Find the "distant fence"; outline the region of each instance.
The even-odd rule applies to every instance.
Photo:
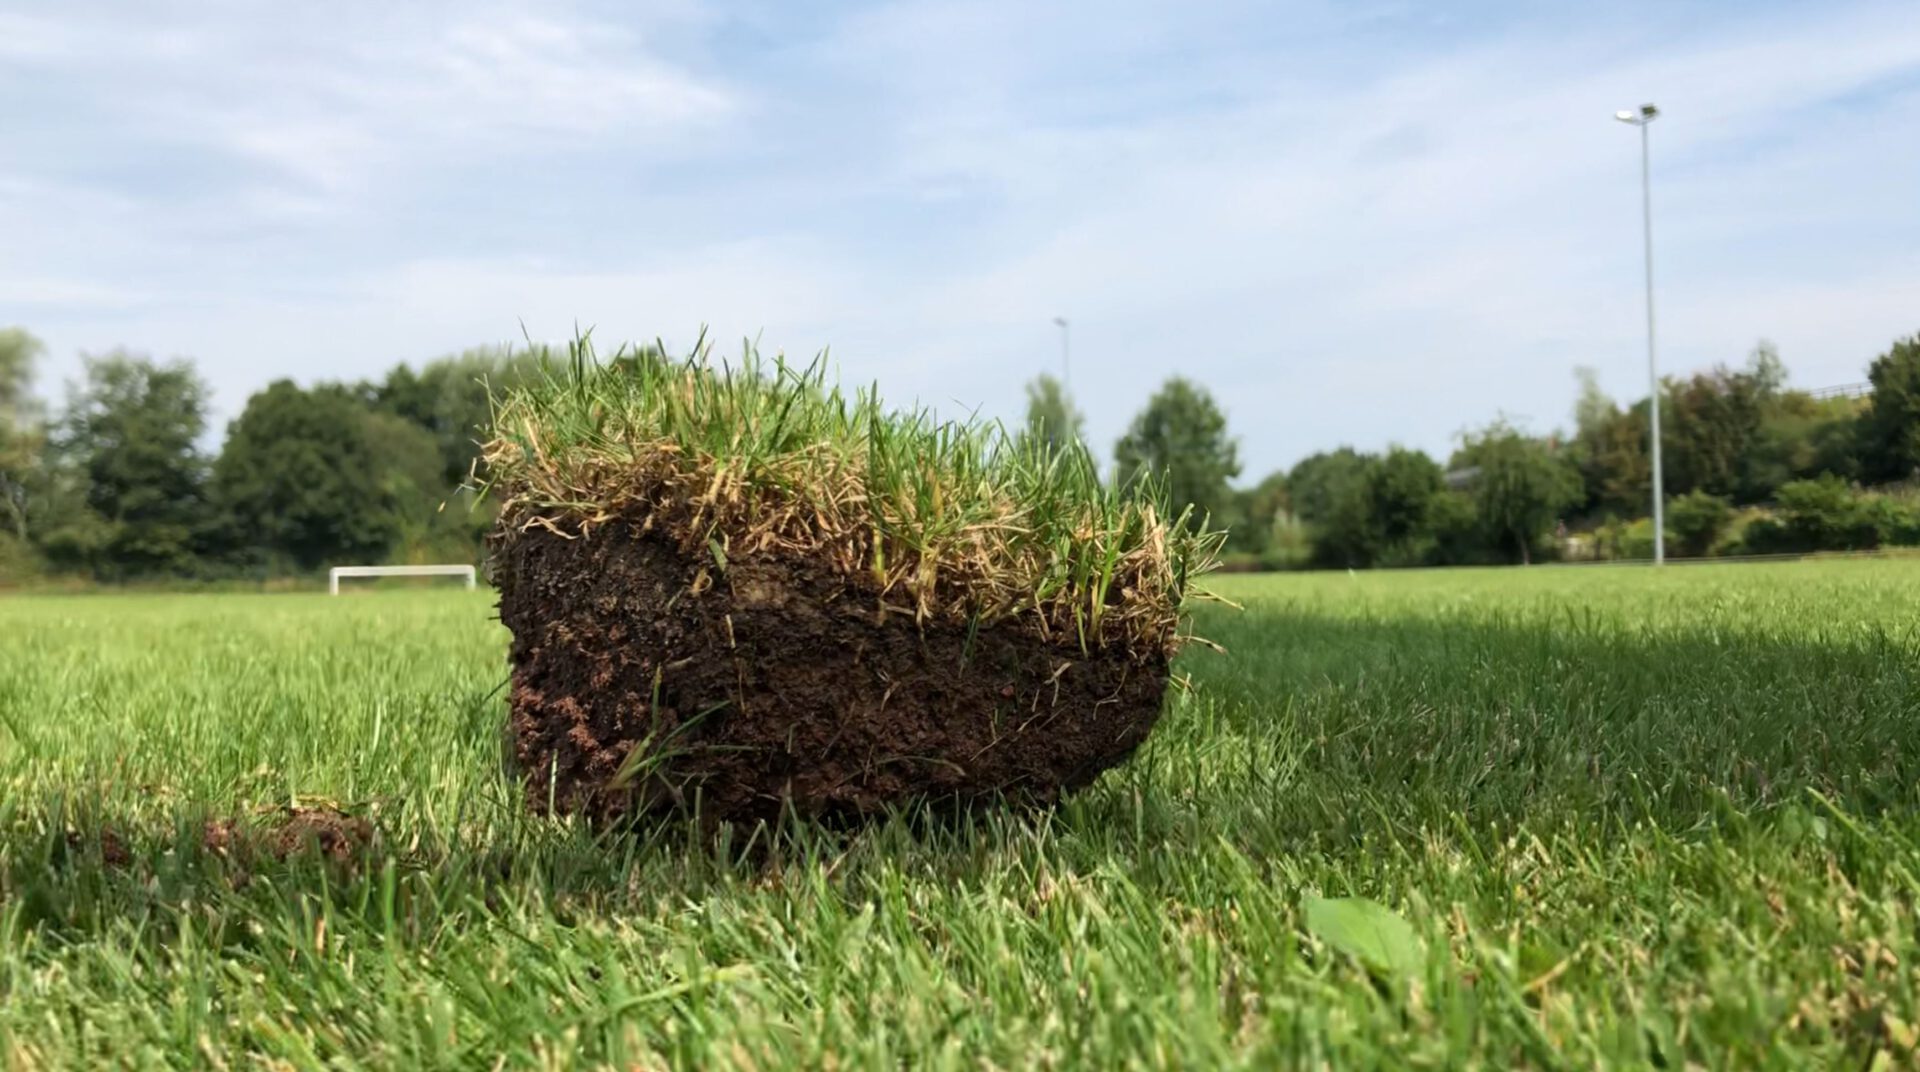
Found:
[[[1693,565],[1837,560],[1848,559],[1886,559],[1920,561],[1920,547],[1898,545],[1873,549],[1845,551],[1836,550],[1717,556],[1682,556],[1668,555],[1664,561],[1669,565]],[[1649,558],[1593,559],[1562,559],[1537,563],[1544,566],[1652,566],[1654,561]]]
[[[1844,397],[1856,398],[1870,396],[1872,389],[1871,383],[1863,382],[1839,385],[1810,390],[1805,392],[1812,398],[1817,400]]]
[[[329,594],[338,596],[340,589],[340,580],[344,577],[435,576],[460,576],[465,578],[465,587],[470,590],[476,587],[477,579],[476,568],[471,565],[402,565],[398,566],[354,566],[334,567],[329,570]]]
[[[1344,572],[1352,574],[1437,570],[1480,570],[1624,567],[1653,567],[1653,560],[1649,557],[1609,559],[1546,559],[1524,566],[1517,563],[1458,564],[1439,566],[1373,566],[1357,570],[1338,566],[1278,568],[1262,566],[1256,562],[1240,561],[1223,563],[1217,572],[1228,574],[1296,574]],[[1920,547],[1897,545],[1868,550],[1795,552],[1725,556],[1668,556],[1664,562],[1670,566],[1754,563],[1780,563],[1875,559],[1920,563]]]

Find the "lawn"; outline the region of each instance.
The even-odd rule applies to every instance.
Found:
[[[1067,1067],[1913,1067],[1920,1001],[1920,561],[1218,577],[1240,609],[1204,606],[1196,628],[1228,653],[1191,648],[1179,665],[1191,678],[1143,753],[1050,814],[905,815],[859,831],[802,825],[704,837],[685,824],[613,836],[525,815],[501,768],[505,639],[485,592],[384,592],[355,595],[97,595],[0,599],[0,1056],[8,1066],[392,1067]],[[1359,897],[1392,911],[1378,933],[1340,928]],[[363,818],[289,842],[287,815]]]

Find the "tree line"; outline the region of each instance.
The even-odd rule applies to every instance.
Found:
[[[505,385],[533,371],[532,359],[501,349],[478,349],[413,367],[398,364],[381,380],[321,383],[305,388],[283,378],[250,397],[214,455],[201,449],[207,428],[208,388],[187,360],[160,361],[125,351],[83,357],[82,374],[57,410],[30,390],[44,347],[26,331],[0,330],[0,581],[47,573],[81,575],[104,581],[276,576],[350,562],[473,561],[492,515],[467,485],[489,411],[488,384]]]
[[[1591,369],[1578,369],[1571,428],[1537,436],[1500,417],[1464,434],[1444,462],[1414,448],[1324,450],[1246,486],[1225,414],[1204,388],[1178,376],[1168,380],[1131,424],[1113,451],[1116,480],[1153,472],[1172,509],[1189,505],[1229,531],[1229,562],[1244,567],[1299,568],[1527,563],[1545,558],[1631,559],[1652,557],[1650,405],[1645,397],[1624,406],[1602,391]],[[1854,550],[1920,541],[1920,335],[1897,340],[1869,364],[1867,391],[1824,396],[1787,386],[1787,370],[1776,348],[1763,341],[1744,360],[1660,382],[1666,552],[1678,556]],[[1025,434],[1056,449],[1082,437],[1080,416],[1058,381],[1043,375],[1029,385]]]
[[[537,358],[502,348],[480,348],[360,382],[272,383],[249,398],[215,454],[204,451],[209,390],[188,360],[161,361],[125,351],[89,356],[57,408],[32,390],[44,347],[22,328],[0,329],[0,582],[52,572],[109,581],[276,576],[347,562],[475,561],[492,516],[470,481],[489,414],[489,391],[536,373]],[[1190,508],[1229,532],[1229,559],[1238,566],[1276,568],[1522,563],[1555,557],[1651,557],[1649,411],[1646,398],[1623,405],[1602,392],[1591,370],[1580,370],[1570,430],[1537,435],[1499,418],[1466,433],[1444,462],[1414,448],[1324,450],[1247,485],[1226,414],[1203,386],[1175,375],[1151,396],[1113,448],[1111,476],[1122,484],[1149,477],[1171,511]],[[1763,342],[1746,359],[1661,383],[1668,553],[1678,555],[1854,549],[1920,542],[1920,335],[1898,340],[1868,366],[1869,391],[1826,398],[1789,387],[1780,354]],[[1047,450],[1086,450],[1083,418],[1060,381],[1043,374],[1028,385],[1023,437]]]

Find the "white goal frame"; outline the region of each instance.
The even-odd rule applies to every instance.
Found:
[[[388,566],[346,566],[334,567],[329,570],[329,594],[335,596],[340,595],[340,580],[344,577],[429,576],[460,576],[465,578],[465,587],[470,591],[476,587],[477,579],[476,568],[471,565],[392,565]]]

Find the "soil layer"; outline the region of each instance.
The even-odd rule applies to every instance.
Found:
[[[906,800],[1053,799],[1130,756],[1158,719],[1167,681],[1167,660],[1047,642],[1021,626],[917,623],[913,614],[890,610],[818,564],[765,554],[725,562],[625,526],[607,526],[574,540],[536,528],[498,542],[493,567],[503,621],[512,633],[511,741],[530,807],[604,818],[695,806],[709,820],[768,818],[787,808],[807,816],[860,816]]]

